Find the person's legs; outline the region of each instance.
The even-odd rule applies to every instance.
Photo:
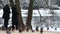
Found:
[[[9,19],[4,19],[4,27],[7,29]]]
[[[18,30],[18,24],[16,24],[16,30]]]
[[[16,28],[17,31],[18,29],[18,22],[17,18],[15,22]]]
[[[14,27],[15,23],[15,19],[13,17],[12,20],[12,30],[16,29],[15,28],[15,25]]]
[[[14,24],[12,24],[12,29],[14,29]]]
[[[12,19],[12,30],[14,30],[14,21]]]
[[[14,22],[16,30],[18,30],[18,17],[17,19],[15,15],[15,17]]]

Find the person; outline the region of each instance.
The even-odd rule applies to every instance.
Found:
[[[10,20],[10,9],[8,3],[5,7],[4,5],[3,12],[3,17],[2,17],[4,20],[4,28],[7,29],[9,18]]]
[[[17,10],[16,5],[13,5],[12,8],[12,30],[14,30],[14,24],[16,27],[16,31],[18,28],[18,14]]]
[[[54,29],[57,30],[57,28]]]
[[[36,26],[36,31],[40,31],[38,29],[38,26]]]
[[[43,26],[40,31],[41,34],[43,33]]]
[[[47,30],[49,30],[49,27],[47,27]]]

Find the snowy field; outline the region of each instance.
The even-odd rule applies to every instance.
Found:
[[[40,10],[41,16],[52,16],[52,14],[49,14],[50,9],[49,11],[49,9],[44,10],[40,9],[39,12]],[[0,27],[4,26],[3,25],[4,21],[2,18],[3,14],[3,10],[1,8],[0,11]],[[21,12],[22,10],[22,15],[23,19],[25,17],[27,17],[28,11],[29,10],[23,10],[22,8]],[[39,17],[40,15],[38,11],[39,10],[33,10],[33,17]],[[48,31],[60,32],[60,27],[59,29],[58,27],[56,31],[55,28],[52,28],[50,26]],[[53,11],[57,14],[55,15],[60,17],[60,10],[53,10]],[[12,24],[11,20],[13,19],[10,19],[9,22],[8,28],[10,25],[11,27],[11,22]],[[46,31],[47,31],[47,27],[44,27],[43,30]],[[12,13],[10,13],[10,18],[11,18],[12,17]],[[35,30],[35,29],[34,25],[32,29]],[[32,24],[33,26],[33,23]],[[39,30],[40,30],[40,29],[39,28]]]
[[[47,31],[56,32],[60,32],[60,28],[56,28],[58,29],[56,31],[55,28],[51,28],[50,26],[48,31],[47,28],[48,27],[43,27],[43,31]],[[34,26],[32,29],[35,30],[36,30]],[[40,26],[38,29],[40,30]]]

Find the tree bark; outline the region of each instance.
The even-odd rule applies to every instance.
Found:
[[[25,28],[23,28],[24,26],[21,13],[21,9],[19,0],[15,0],[16,5],[19,16],[18,14],[18,19],[19,25],[18,23],[19,31],[19,32],[23,32],[21,31]]]
[[[10,3],[11,8],[14,4],[13,0],[9,0],[10,2]]]
[[[28,32],[30,28],[31,29],[32,26],[31,25],[32,16],[33,10],[33,6],[34,0],[30,0],[29,9],[28,10],[28,14],[26,24],[27,30]]]

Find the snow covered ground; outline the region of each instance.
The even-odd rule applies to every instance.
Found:
[[[52,14],[49,14],[50,9],[49,11],[49,9],[45,10],[41,10],[43,9],[39,10],[41,14],[41,16],[52,16]],[[2,19],[3,13],[3,9],[0,9],[0,27],[4,26],[3,25],[4,20]],[[33,10],[33,17],[39,17],[40,16],[38,12],[38,10]],[[21,12],[22,10],[22,17],[26,17],[28,13],[28,10],[23,10],[22,8]],[[60,32],[60,28],[57,28],[57,30],[54,29],[56,28],[52,28],[50,26],[48,31]],[[60,17],[60,10],[53,10],[57,15],[58,16]],[[13,19],[10,19],[9,22],[9,26],[7,27],[11,26],[11,22],[12,24],[11,20]],[[46,31],[47,31],[47,27],[44,27],[43,30]],[[12,17],[12,13],[10,13],[10,18]],[[33,25],[33,30],[35,30],[35,27]],[[40,30],[40,29],[39,28],[39,30]]]
[[[52,14],[49,14],[50,10],[48,9],[44,10],[40,9],[39,12],[40,10],[41,16],[52,16]],[[22,17],[26,17],[28,13],[28,10],[25,10],[21,9],[22,13],[21,11],[22,15]],[[33,10],[33,16],[40,16],[38,10]],[[60,16],[59,13],[60,15],[60,10],[53,10],[58,16]],[[0,17],[2,17],[3,13],[3,9],[0,9]],[[10,14],[10,18],[12,15],[13,14]]]
[[[43,27],[43,31],[48,31],[56,32],[60,32],[60,28],[57,28],[55,31],[55,28],[53,28],[49,27],[49,30],[47,30],[47,27]],[[36,30],[34,26],[32,29],[35,30]],[[40,30],[40,26],[38,29]]]

